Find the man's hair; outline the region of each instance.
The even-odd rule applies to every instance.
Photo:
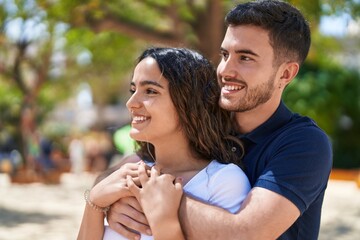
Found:
[[[293,61],[297,62],[301,65],[306,58],[309,51],[311,41],[310,36],[310,29],[307,22],[299,10],[287,3],[274,0],[261,0],[237,5],[225,16],[225,22],[228,26],[251,25],[256,26],[268,31],[269,33],[270,44],[272,45],[275,59],[275,63],[279,64],[285,61]]]
[[[138,62],[147,57],[155,59],[162,75],[169,82],[169,93],[176,110],[180,127],[184,134],[188,139],[193,156],[200,158],[209,160],[216,159],[221,162],[228,163],[232,162],[240,165],[242,147],[236,139],[230,136],[232,128],[230,113],[220,108],[218,104],[220,93],[220,88],[217,83],[216,72],[211,63],[202,55],[192,50],[184,48],[147,48],[139,58]],[[144,142],[137,142],[140,147],[136,154],[147,160],[152,161],[151,157],[154,156],[154,148],[151,144]],[[240,151],[236,152],[232,151],[235,142]]]

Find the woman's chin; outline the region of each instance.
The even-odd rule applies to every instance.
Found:
[[[133,140],[138,141],[146,141],[146,140],[143,135],[139,131],[135,129],[131,129],[131,132],[130,130],[129,135]]]

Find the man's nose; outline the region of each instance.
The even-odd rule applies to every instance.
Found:
[[[230,58],[229,58],[225,61],[226,60],[222,60],[218,66],[218,75],[222,78],[236,78],[237,74],[237,70],[234,61]]]

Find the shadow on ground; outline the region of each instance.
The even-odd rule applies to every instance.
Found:
[[[40,212],[25,212],[17,211],[12,209],[8,209],[1,207],[0,208],[0,225],[6,227],[12,228],[16,227],[21,224],[28,223],[45,224],[54,219],[60,219],[64,218],[64,216],[56,214],[47,214]]]

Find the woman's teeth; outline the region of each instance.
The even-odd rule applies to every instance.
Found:
[[[142,122],[147,120],[148,118],[149,117],[141,116],[135,116],[134,118],[133,116],[133,121],[136,122]]]

